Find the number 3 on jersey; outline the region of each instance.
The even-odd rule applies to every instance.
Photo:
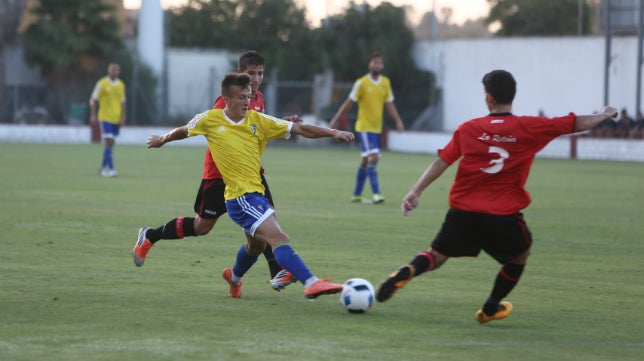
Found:
[[[489,174],[492,174],[500,172],[504,165],[504,160],[510,157],[508,151],[500,147],[494,146],[490,146],[488,152],[491,154],[498,154],[500,158],[493,159],[489,162],[492,166],[485,168],[481,168],[482,171]]]

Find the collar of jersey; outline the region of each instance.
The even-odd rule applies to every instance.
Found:
[[[240,121],[236,122],[230,118],[229,118],[224,109],[222,109],[222,113],[225,119],[230,123],[234,125],[238,125],[243,123],[246,117],[242,118]]]

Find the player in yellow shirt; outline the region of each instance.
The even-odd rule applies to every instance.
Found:
[[[95,123],[99,120],[100,124],[102,138],[104,141],[104,147],[103,158],[100,170],[101,175],[107,177],[116,177],[118,174],[114,167],[112,155],[115,139],[119,134],[119,127],[125,124],[126,112],[125,84],[118,78],[120,74],[120,65],[115,62],[111,62],[108,66],[108,74],[97,82],[94,88],[89,101],[90,107],[90,122]]]
[[[282,230],[278,222],[273,209],[265,196],[260,174],[260,158],[269,140],[279,138],[289,138],[291,134],[312,138],[332,137],[338,141],[346,142],[353,141],[353,134],[349,132],[290,122],[248,109],[251,92],[249,75],[242,73],[228,73],[222,82],[221,92],[226,104],[225,109],[213,109],[197,115],[186,125],[175,129],[163,136],[155,135],[150,136],[147,143],[148,147],[153,148],[161,147],[168,142],[198,135],[205,135],[214,160],[222,174],[226,187],[225,193],[226,205],[229,216],[252,237],[238,251],[234,267],[224,269],[222,276],[229,284],[231,297],[241,297],[242,277],[255,263],[267,244],[272,246],[277,262],[305,285],[305,297],[312,299],[324,294],[340,293],[342,286],[314,276],[303,261],[291,247],[289,237]]]
[[[362,202],[362,193],[365,182],[369,179],[373,195],[373,203],[383,203],[385,198],[381,195],[376,167],[380,156],[380,136],[383,125],[383,107],[386,108],[391,117],[395,120],[398,132],[405,128],[394,104],[394,97],[389,79],[381,74],[384,67],[383,57],[377,52],[373,52],[368,65],[369,73],[356,81],[348,97],[330,122],[330,128],[337,128],[341,118],[354,104],[358,102],[358,114],[355,127],[361,146],[361,163],[357,173],[355,186],[352,198],[352,202]]]

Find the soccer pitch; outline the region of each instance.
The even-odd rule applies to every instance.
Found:
[[[227,216],[220,219],[212,233],[202,237],[160,241],[150,252],[142,269],[132,265],[131,250],[140,226],[158,227],[177,216],[190,216],[201,174],[203,147],[168,147],[150,150],[142,146],[116,146],[115,157],[119,178],[102,178],[98,174],[102,145],[0,144],[0,360],[479,360],[641,360],[644,353],[644,238],[642,223],[644,203],[644,165],[637,163],[536,159],[528,185],[534,203],[523,212],[535,239],[532,254],[521,282],[508,298],[516,307],[508,319],[479,326],[473,317],[488,295],[499,266],[485,254],[475,259],[451,259],[439,270],[414,279],[388,302],[376,305],[366,314],[349,314],[340,307],[337,294],[308,301],[299,282],[278,293],[269,288],[268,269],[262,257],[245,277],[242,299],[231,299],[220,270],[231,265],[244,234]],[[447,196],[456,167],[452,167],[423,194],[419,208],[406,217],[401,216],[400,200],[435,156],[384,152],[379,168],[384,205],[349,203],[359,156],[356,148],[304,148],[270,145],[263,160],[282,228],[291,237],[294,247],[317,276],[341,282],[357,276],[369,280],[376,287],[389,273],[429,245],[447,210]]]

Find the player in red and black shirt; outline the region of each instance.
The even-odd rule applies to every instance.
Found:
[[[132,252],[135,265],[142,266],[149,250],[156,242],[162,239],[180,239],[190,236],[199,236],[207,234],[212,230],[220,216],[227,213],[224,196],[225,185],[221,174],[211,155],[210,150],[206,148],[202,179],[194,205],[195,217],[178,217],[155,229],[143,226],[139,231],[137,241]],[[251,79],[251,95],[249,109],[264,113],[265,104],[263,95],[259,88],[264,78],[264,61],[260,54],[253,50],[245,52],[240,58],[237,71],[248,74]],[[290,273],[282,269],[280,265],[276,262],[271,247],[267,245],[263,252],[268,262],[271,278],[271,286],[278,291],[296,281]],[[274,205],[270,190],[263,174],[265,170],[261,167],[260,172],[265,191],[265,195],[271,205]],[[219,109],[225,108],[223,97],[219,95],[212,108]],[[296,115],[284,117],[284,119],[295,122],[301,122],[301,119]],[[246,250],[240,248],[240,252]]]
[[[450,257],[475,257],[483,250],[502,265],[494,283],[490,296],[476,315],[476,320],[481,323],[502,319],[508,316],[512,309],[512,303],[502,301],[518,283],[528,257],[532,239],[521,210],[527,207],[531,200],[525,186],[535,155],[552,140],[560,135],[589,130],[603,120],[616,116],[618,110],[606,105],[598,115],[576,115],[572,113],[561,117],[549,118],[538,116],[518,116],[512,114],[512,104],[516,91],[516,83],[509,71],[495,70],[484,76],[485,101],[489,110],[489,115],[464,122],[459,126],[446,146],[438,151],[438,159],[430,165],[402,201],[402,211],[404,216],[417,207],[421,193],[431,184],[452,164],[460,159],[455,179],[450,191],[449,202],[450,206],[443,224],[428,250],[420,253],[407,265],[403,266],[389,276],[380,286],[377,293],[377,300],[383,303],[415,276],[437,269]]]

